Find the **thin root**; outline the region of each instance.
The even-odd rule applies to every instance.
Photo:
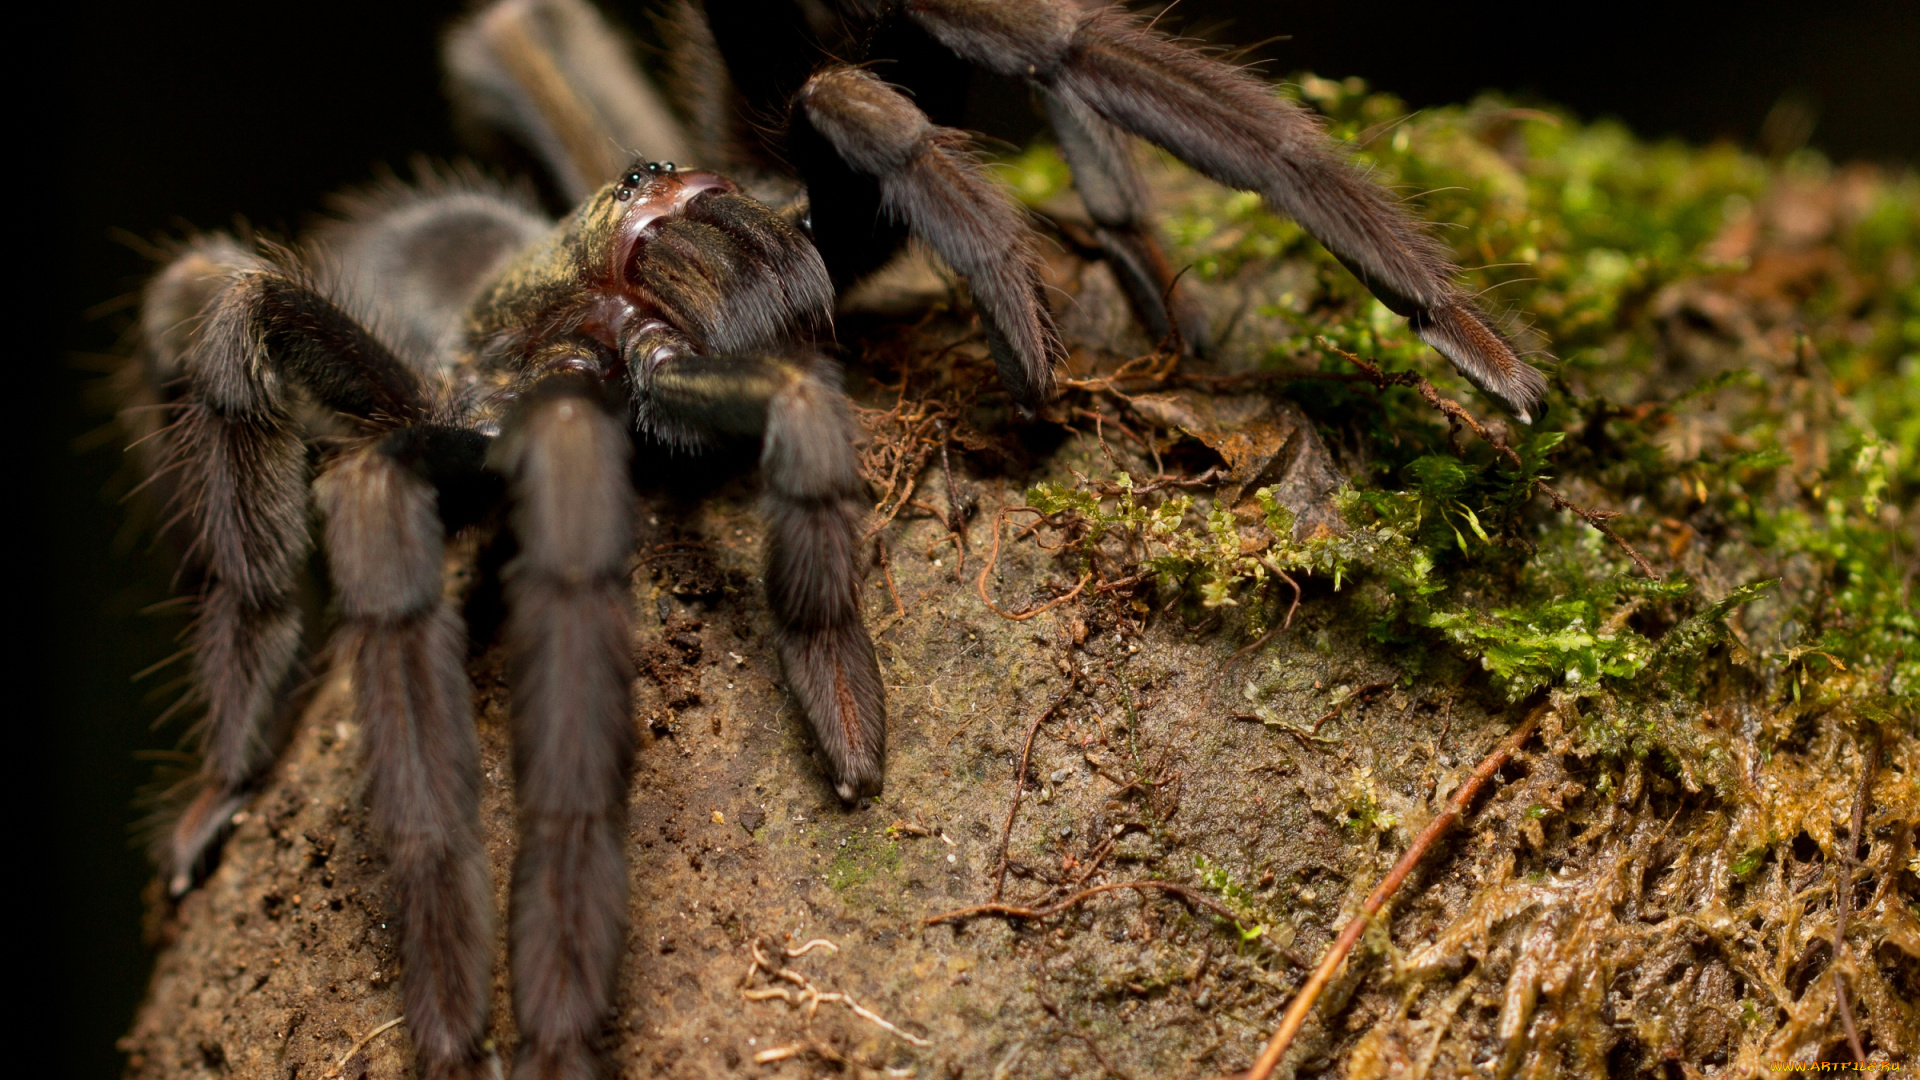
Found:
[[[996,902],[1000,899],[1009,865],[1007,854],[1012,826],[1024,795],[1024,783],[1033,743],[1042,724],[1059,710],[1079,686],[1076,681],[1035,718],[1027,734],[1016,779],[1014,792],[1003,828],[992,899]]]
[[[330,1071],[322,1075],[318,1080],[335,1080],[344,1075],[344,1071],[349,1062],[366,1048],[378,1036],[404,1023],[404,1017],[395,1017],[374,1028],[355,1042]]]
[[[845,993],[821,990],[798,972],[772,964],[761,950],[758,941],[750,945],[753,959],[744,982],[750,982],[756,973],[763,972],[798,986],[798,993],[782,987],[742,990],[742,996],[750,1001],[783,1000],[791,1005],[805,1006],[809,1035],[812,1018],[822,1003],[842,1003],[857,1015],[909,1043],[922,1048],[932,1047],[932,1042],[902,1029],[861,1005]],[[809,1048],[820,1050],[824,1044],[812,1039],[809,1044],[799,1045],[761,1052],[774,1055],[765,1061],[781,1060]],[[837,945],[825,939],[813,939],[797,949],[784,950],[788,957],[802,956],[816,948],[837,952]],[[761,1062],[762,1055],[756,1055],[755,1060]]]
[[[1094,576],[1089,570],[1070,591],[1038,606],[1021,612],[1009,612],[997,605],[987,593],[987,579],[997,563],[1006,516],[1011,513],[1022,511],[1045,515],[1036,508],[1024,506],[1002,508],[995,516],[993,541],[988,559],[976,582],[977,593],[985,604],[1001,617],[1014,621],[1026,621],[1070,601],[1079,595]]]
[[[1061,913],[1098,894],[1123,889],[1132,889],[1140,891],[1159,890],[1177,895],[1188,902],[1238,924],[1237,918],[1230,909],[1195,889],[1170,882],[1139,880],[1104,884],[1083,890],[1053,904],[1039,908],[999,903],[982,904],[943,913],[923,919],[922,926],[931,926],[946,922],[958,923],[972,918],[991,915],[1037,920]]]
[[[1836,915],[1833,936],[1834,956],[1838,959],[1849,955],[1846,937],[1852,899],[1854,872],[1859,848],[1865,829],[1865,819],[1871,800],[1872,782],[1879,755],[1878,729],[1876,727],[1863,748],[1861,775],[1852,812],[1848,839],[1835,869],[1840,878],[1835,887]],[[1848,999],[1847,984],[1841,965],[1837,963],[1832,970],[1837,1010],[1855,1062],[1865,1062],[1867,1058]]]

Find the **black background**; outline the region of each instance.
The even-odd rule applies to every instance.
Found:
[[[25,497],[12,525],[21,542],[13,568],[23,631],[8,698],[21,751],[11,888],[30,916],[15,922],[24,953],[13,983],[49,1014],[27,1032],[73,1076],[110,1076],[120,1067],[113,1041],[128,1023],[150,963],[140,939],[141,891],[151,872],[132,840],[136,791],[153,773],[135,753],[175,747],[180,726],[151,731],[164,676],[135,685],[132,674],[172,653],[180,619],[138,613],[168,595],[166,569],[123,536],[124,517],[109,494],[121,456],[115,447],[83,449],[84,434],[107,417],[84,400],[98,360],[115,352],[132,310],[125,305],[151,264],[126,237],[151,239],[245,220],[285,234],[318,208],[325,194],[420,154],[455,156],[435,60],[436,37],[460,3],[400,4],[349,0],[323,5],[105,3],[53,9],[54,40],[13,39],[30,77],[15,97],[13,170],[44,184],[37,202],[16,209],[28,227],[17,246],[11,324],[29,331],[12,364],[25,385],[14,403],[24,455],[13,474]],[[1839,159],[1920,161],[1920,5],[1909,0],[1836,6],[1786,2],[1542,4],[1538,7],[1186,0],[1171,25],[1236,44],[1290,35],[1256,49],[1270,75],[1310,69],[1331,77],[1360,75],[1418,107],[1463,100],[1488,87],[1624,120],[1642,135],[1755,142],[1768,111],[1787,94],[1819,110],[1812,144]],[[1020,142],[1036,128],[1020,93],[981,87],[972,124]]]

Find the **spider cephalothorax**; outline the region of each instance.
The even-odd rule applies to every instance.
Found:
[[[469,118],[518,140],[543,159],[575,209],[556,224],[522,198],[469,172],[435,173],[344,202],[344,213],[297,250],[250,246],[220,235],[192,241],[147,289],[137,380],[171,420],[145,441],[156,486],[170,493],[200,591],[193,673],[204,704],[202,786],[162,853],[170,890],[191,889],[232,814],[285,741],[276,719],[301,646],[298,579],[311,547],[308,506],[316,506],[343,656],[366,737],[370,803],[390,855],[409,1028],[428,1075],[469,1075],[483,1064],[492,911],[476,814],[477,764],[461,612],[442,585],[446,539],[465,527],[499,522],[513,555],[502,570],[520,824],[512,928],[518,1076],[587,1076],[603,1070],[594,1037],[609,1005],[626,910],[621,843],[632,746],[627,574],[633,539],[629,452],[636,437],[696,450],[729,440],[758,440],[768,532],[766,582],[785,679],[814,731],[834,790],[851,803],[882,789],[885,697],[858,601],[858,551],[867,507],[831,349],[834,296],[918,238],[965,278],[1005,390],[1023,410],[1046,402],[1061,353],[1030,223],[951,127],[956,70],[971,62],[1033,84],[1072,167],[1100,250],[1154,334],[1204,350],[1208,327],[1174,287],[1126,141],[1138,135],[1292,215],[1476,383],[1525,419],[1545,386],[1461,290],[1438,246],[1391,199],[1347,164],[1303,112],[1242,71],[1166,38],[1119,10],[1059,0],[845,0],[841,11],[783,0],[713,0],[675,10],[683,111],[666,110],[600,18],[580,0],[502,0],[456,29],[447,44],[453,87]],[[609,156],[617,145],[713,167],[731,175]],[[827,56],[893,61],[898,86]]]
[[[478,366],[524,378],[546,353],[590,366],[605,378],[629,381],[637,401],[644,401],[648,379],[675,338],[685,350],[706,354],[740,352],[781,346],[830,333],[833,291],[820,257],[803,232],[717,174],[677,169],[672,163],[637,164],[589,198],[543,242],[518,255],[484,290],[468,318]]]

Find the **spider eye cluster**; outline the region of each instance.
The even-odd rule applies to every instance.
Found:
[[[624,202],[630,199],[634,191],[650,177],[663,175],[671,177],[677,173],[677,165],[672,162],[648,162],[643,165],[637,163],[631,167],[621,179],[615,196],[618,200]]]

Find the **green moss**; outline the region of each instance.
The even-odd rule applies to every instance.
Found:
[[[1297,91],[1383,180],[1421,192],[1420,212],[1442,224],[1473,284],[1531,320],[1533,339],[1550,346],[1553,393],[1543,421],[1514,433],[1519,468],[1456,432],[1409,388],[1304,379],[1282,384],[1335,446],[1359,446],[1366,465],[1334,500],[1346,530],[1296,541],[1292,514],[1261,490],[1257,520],[1191,494],[1140,496],[1124,471],[1102,487],[1078,480],[1038,485],[1031,505],[1076,523],[1071,552],[1111,543],[1151,571],[1160,596],[1238,621],[1249,637],[1267,631],[1294,597],[1278,575],[1324,579],[1407,673],[1420,671],[1437,645],[1486,673],[1491,689],[1513,701],[1551,689],[1582,710],[1580,737],[1596,750],[1664,754],[1711,781],[1721,749],[1686,703],[1738,667],[1780,702],[1847,703],[1908,716],[1920,689],[1920,627],[1913,596],[1920,457],[1920,179],[1835,169],[1810,153],[1772,164],[1732,148],[1640,142],[1618,125],[1516,106],[1496,97],[1407,117],[1403,104],[1358,82],[1300,77]],[[1307,371],[1350,372],[1327,342],[1390,368],[1414,368],[1484,416],[1492,412],[1324,251],[1253,196],[1185,180],[1167,210],[1171,254],[1201,279],[1245,287],[1268,320],[1232,346],[1244,362]],[[1620,512],[1610,525],[1655,561],[1662,577],[1651,581],[1592,526],[1535,495],[1544,480],[1592,508]],[[1065,198],[1070,180],[1051,149],[1036,147],[1013,164],[1019,190],[1037,205]],[[1812,240],[1787,235],[1809,220],[1827,229]]]
[[[898,868],[901,860],[900,844],[885,836],[857,832],[843,838],[827,867],[826,878],[829,887],[844,896],[850,896],[867,884],[881,877],[891,876]]]
[[[1342,823],[1356,839],[1367,839],[1378,833],[1392,829],[1398,822],[1398,818],[1386,810],[1382,804],[1370,767],[1357,767],[1351,771],[1340,786],[1339,794],[1343,808]]]
[[[1265,936],[1277,921],[1265,910],[1265,906],[1253,892],[1228,871],[1202,854],[1195,854],[1195,869],[1203,887],[1217,894],[1225,906],[1235,914],[1237,924],[1235,928],[1243,943],[1253,942]]]

